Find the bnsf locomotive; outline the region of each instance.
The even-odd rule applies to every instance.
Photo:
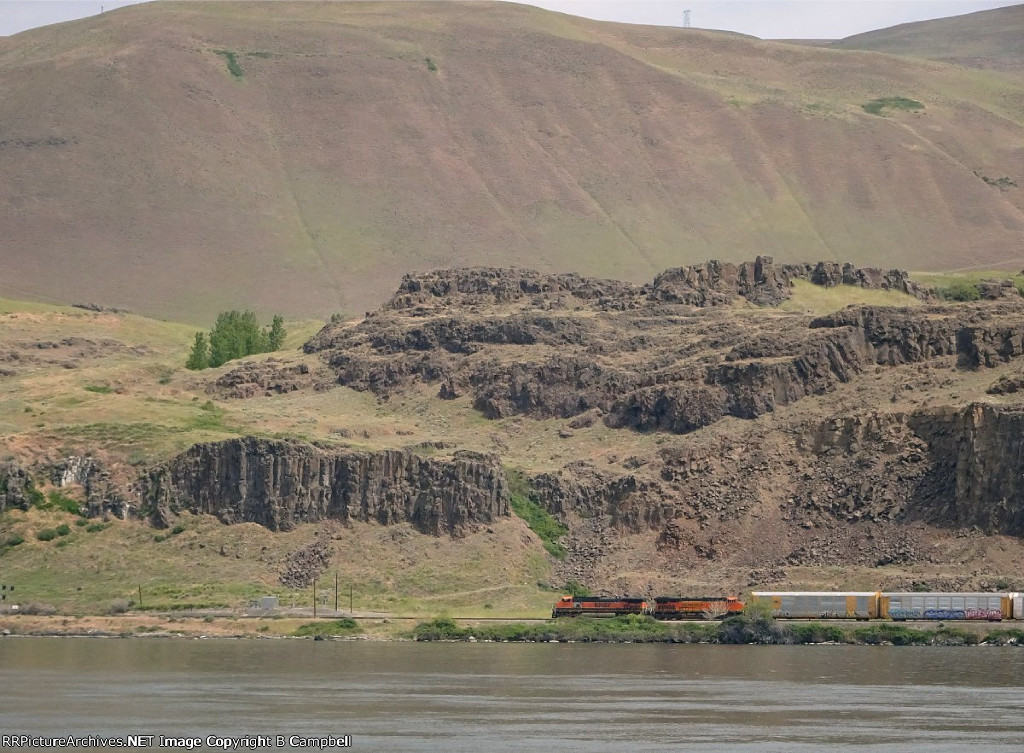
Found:
[[[752,592],[753,603],[766,603],[775,617],[786,619],[921,620],[983,620],[1024,619],[1024,597],[1021,593],[885,592]],[[565,596],[553,606],[552,617],[588,615],[593,616],[612,616],[632,614],[647,614],[659,620],[716,619],[743,612],[744,603],[735,597],[656,597],[651,604],[641,598],[621,597],[581,597]]]
[[[648,614],[659,620],[712,619],[742,612],[744,604],[734,597],[656,597],[651,605],[642,598],[616,597],[581,597],[565,596],[556,603],[552,611],[552,617],[588,615],[593,616],[614,616],[630,614]]]

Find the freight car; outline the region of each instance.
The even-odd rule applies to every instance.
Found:
[[[897,621],[914,620],[980,620],[997,621],[1023,616],[1014,612],[1014,598],[1020,595],[1009,593],[958,593],[884,592],[879,595],[881,615]]]
[[[657,620],[708,619],[731,616],[742,612],[744,608],[744,603],[735,597],[656,597],[650,614]]]
[[[775,617],[795,619],[889,619],[898,621],[909,620],[998,620],[1024,617],[1024,607],[1019,593],[887,592],[752,592],[754,602],[768,602]]]
[[[553,606],[552,617],[588,615],[593,616],[615,616],[633,614],[645,614],[648,609],[648,603],[642,598],[620,597],[582,597],[564,596]]]
[[[846,619],[867,620],[877,618],[879,614],[878,592],[753,592],[752,596],[755,602],[763,601],[770,604],[774,616],[789,619]]]

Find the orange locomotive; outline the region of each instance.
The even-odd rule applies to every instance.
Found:
[[[643,614],[647,612],[648,604],[643,598],[619,597],[583,597],[563,596],[554,606],[551,617],[588,615],[607,616],[614,615]]]
[[[734,596],[724,597],[656,597],[651,615],[656,619],[663,620],[702,619],[713,619],[730,616],[741,613],[744,608],[744,603]]]
[[[715,619],[741,613],[744,608],[744,603],[735,597],[657,597],[652,607],[643,598],[619,597],[582,597],[564,596],[553,606],[552,617],[571,617],[583,615],[598,616],[613,616],[633,614],[649,614],[659,620],[706,619]]]

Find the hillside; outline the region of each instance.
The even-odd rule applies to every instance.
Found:
[[[1024,80],[1019,76],[857,51],[784,45],[722,33],[600,23],[507,3],[276,3],[200,2],[137,6],[0,39],[0,231],[5,267],[0,293],[21,299],[92,302],[205,325],[223,308],[249,308],[295,316],[358,315],[385,300],[407,270],[474,265],[535,267],[641,282],[672,266],[708,258],[742,259],[769,252],[781,261],[845,257],[859,264],[936,269],[1022,267]],[[867,102],[900,97],[920,102],[922,109],[863,110]]]
[[[1024,4],[959,16],[906,24],[853,36],[833,43],[834,48],[853,50],[865,50],[924,58],[970,67],[1005,71],[1020,74],[1024,69]]]
[[[754,588],[1024,588],[1024,491],[1019,470],[1024,428],[1023,278],[981,285],[984,300],[946,303],[905,273],[830,263],[783,264],[761,257],[739,265],[715,262],[666,270],[645,284],[507,268],[443,270],[407,275],[387,303],[359,322],[293,323],[287,349],[196,373],[183,368],[192,330],[131,315],[0,301],[0,566],[23,599],[79,613],[100,611],[143,590],[147,608],[238,608],[262,594],[280,595],[286,604],[309,604],[316,578],[323,594],[335,574],[352,586],[360,611],[409,614],[545,615],[556,592],[571,580],[611,593],[744,592]],[[977,277],[935,277],[950,290],[974,285]]]

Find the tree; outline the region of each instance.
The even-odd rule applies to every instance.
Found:
[[[283,346],[287,334],[283,324],[283,317],[279,315],[275,315],[272,320],[272,324],[268,333],[268,340],[269,350],[273,351],[280,350]]]
[[[191,353],[186,363],[186,368],[193,370],[200,370],[208,367],[210,359],[209,348],[205,333],[197,331]]]
[[[259,326],[253,311],[240,312],[233,310],[220,314],[210,334],[210,366],[217,367],[228,361],[268,350],[267,335]]]
[[[282,316],[275,315],[268,329],[261,328],[254,312],[234,310],[220,313],[208,336],[197,332],[192,352],[186,364],[189,369],[198,369],[209,367],[217,367],[231,360],[251,355],[280,349],[283,345],[286,335]]]

